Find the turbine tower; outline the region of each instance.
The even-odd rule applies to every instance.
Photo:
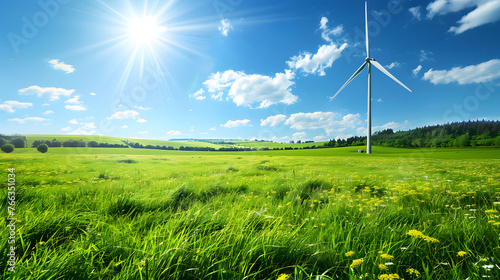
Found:
[[[365,2],[365,22],[366,44],[366,50],[367,56],[364,63],[361,66],[349,79],[338,91],[330,100],[331,101],[357,76],[360,74],[368,63],[368,103],[367,136],[367,149],[366,153],[371,155],[371,66],[374,66],[386,75],[409,91],[412,92],[412,91],[396,78],[391,74],[380,64],[374,59],[370,57],[368,35],[367,10],[367,2]]]

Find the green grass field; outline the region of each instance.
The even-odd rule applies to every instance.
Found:
[[[7,213],[7,174],[9,168],[15,168],[16,266],[16,273],[9,273],[7,262],[9,247],[3,242],[0,267],[4,279],[324,279],[500,279],[500,149],[490,148],[446,149],[403,149],[374,147],[373,155],[357,154],[357,147],[312,150],[239,152],[196,152],[101,148],[51,148],[44,155],[31,148],[17,149],[11,154],[0,154],[3,200],[1,211]],[[1,227],[2,236],[9,237],[9,228]]]

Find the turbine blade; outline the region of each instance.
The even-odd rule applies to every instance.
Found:
[[[350,78],[337,92],[330,100],[331,101],[349,84],[364,68],[366,66],[367,62],[365,61],[362,65]]]
[[[382,72],[399,84],[409,91],[412,92],[411,90],[396,78],[391,74],[380,64],[377,61],[373,60],[369,62],[372,64]]]
[[[365,2],[365,26],[366,42],[366,49],[367,57],[370,57],[369,48],[368,30],[367,15],[367,2]]]

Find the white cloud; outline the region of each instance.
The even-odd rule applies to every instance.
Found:
[[[127,125],[123,125],[123,126],[120,127],[124,129],[128,128],[128,126]]]
[[[63,131],[70,131],[71,129],[71,127],[69,126],[64,128],[60,129]]]
[[[394,63],[393,61],[390,65],[386,65],[386,68],[391,69],[396,67],[400,67],[400,63],[396,61]]]
[[[42,106],[49,106],[51,105],[47,103],[43,103],[45,104],[42,104]]]
[[[285,124],[290,126],[292,128],[299,130],[309,129],[328,128],[330,127],[333,121],[335,114],[332,112],[316,112],[312,113],[299,113],[293,114],[286,120]]]
[[[168,135],[172,135],[175,136],[183,134],[179,131],[178,131],[171,130],[167,132]]]
[[[232,70],[228,70],[222,73],[219,72],[211,74],[209,79],[203,83],[208,89],[208,91],[214,93],[214,92],[223,90],[230,87],[233,83],[233,82],[241,77],[246,76],[245,72],[240,71],[236,72]],[[200,95],[204,92],[202,88],[194,94],[195,96],[196,94]]]
[[[317,142],[324,141],[326,137],[322,135],[318,135],[320,136],[316,136],[312,139]]]
[[[215,100],[222,101],[223,92],[219,92],[216,96],[216,94],[212,94],[211,97],[211,98]]]
[[[317,129],[324,129],[328,136],[332,135],[334,133],[339,133],[344,132],[346,128],[351,128],[361,123],[360,116],[359,114],[348,114],[343,116],[341,120],[335,120],[334,118],[339,115],[332,112],[315,112],[313,113],[299,113],[293,114],[286,120],[285,124],[296,130]]]
[[[461,18],[458,22],[459,26],[450,27],[449,31],[456,34],[460,34],[466,31],[477,27],[486,24],[495,22],[500,20],[500,1],[493,0],[479,6],[473,11]]]
[[[378,103],[383,102],[382,98],[380,98],[378,99],[377,100]]]
[[[328,18],[324,17],[322,17],[320,21],[320,27],[319,27],[322,32],[321,37],[326,41],[331,43],[334,41],[329,37],[332,36],[339,36],[343,31],[343,26],[341,25],[335,27],[331,29],[329,28],[327,23],[329,22]]]
[[[59,70],[65,71],[67,74],[75,71],[75,68],[71,65],[66,64],[63,62],[59,62],[59,60],[57,59],[53,59],[48,62],[50,63],[52,68]]]
[[[340,58],[342,51],[349,45],[346,43],[339,47],[333,43],[329,45],[322,45],[314,55],[310,53],[305,52],[297,56],[291,57],[291,61],[286,62],[291,70],[300,70],[308,74],[317,74],[321,76],[326,75],[325,70],[327,68],[331,68],[334,61]]]
[[[233,27],[229,19],[222,19],[219,24],[218,29],[221,33],[223,35],[227,37],[228,35],[229,30],[232,30],[233,28]]]
[[[83,106],[79,105],[66,105],[65,108],[69,110],[76,111],[82,111],[87,110],[87,108]]]
[[[16,110],[14,109],[22,109],[27,108],[33,106],[33,104],[28,102],[23,102],[15,101],[9,100],[11,101],[4,101],[3,104],[0,104],[0,110],[10,113],[14,113]]]
[[[96,96],[96,93],[92,92],[89,94],[92,96]]]
[[[205,91],[202,89],[199,90],[193,94],[189,96],[192,98],[194,97],[197,100],[202,100],[206,98],[203,94],[204,94]]]
[[[142,123],[148,122],[147,121],[147,120],[140,118],[137,120],[137,122]]]
[[[414,76],[416,77],[421,70],[422,69],[422,65],[418,65],[415,69],[412,70]]]
[[[208,130],[212,131],[215,131],[216,129],[216,127],[213,127]]]
[[[49,110],[44,112],[41,114],[46,115],[51,114],[55,112],[51,110]]]
[[[292,94],[290,88],[293,84],[294,74],[290,71],[286,69],[286,73],[277,73],[274,78],[255,74],[241,77],[234,82],[231,87],[228,95],[237,106],[250,106],[254,103],[260,103],[258,108],[266,108],[273,104],[282,103],[289,105],[294,103],[297,101],[298,97]]]
[[[454,82],[456,82],[461,85],[489,82],[495,80],[500,79],[500,59],[492,59],[492,60],[478,64],[479,65],[472,65],[464,67],[455,67],[450,70],[435,70],[431,69],[424,74],[423,80],[428,80],[434,84],[448,84]]]
[[[47,87],[43,88],[36,85],[21,89],[17,92],[22,95],[28,95],[35,94],[39,97],[46,96],[52,101],[59,100],[61,95],[62,96],[70,96],[75,90],[73,89],[69,90],[61,88],[49,87]]]
[[[37,117],[27,117],[23,119],[18,118],[10,119],[7,120],[9,121],[21,123],[32,122],[40,122],[45,121],[48,119]]]
[[[245,126],[251,121],[247,119],[243,119],[245,120],[236,120],[234,121],[230,120],[225,123],[220,125],[227,128],[233,128]]]
[[[420,62],[426,61],[427,60],[431,60],[430,55],[434,55],[433,54],[432,52],[427,52],[423,50],[421,50],[420,53]]]
[[[415,7],[409,8],[410,13],[414,16],[412,17],[418,21],[422,20],[421,19],[421,6],[417,6]]]
[[[299,133],[294,133],[292,136],[293,139],[299,140],[304,138],[308,135],[307,134],[306,132],[297,132]]]
[[[214,92],[219,91],[219,95],[213,95],[212,98],[216,99],[222,97],[221,92],[223,90],[228,89],[228,99],[231,99],[238,106],[250,106],[255,103],[259,103],[258,108],[266,108],[273,104],[282,103],[289,105],[295,103],[298,98],[291,93],[291,87],[294,83],[293,80],[295,76],[290,70],[286,70],[285,73],[278,73],[273,77],[260,75],[256,74],[248,75],[243,72],[236,72],[232,70],[228,70],[222,73],[218,72],[211,75],[209,79],[202,84],[208,87],[208,92]]]
[[[109,117],[106,118],[110,119],[123,119],[132,118],[136,118],[139,114],[137,111],[133,110],[128,110],[124,111],[120,111],[116,112]]]
[[[459,34],[482,25],[495,22],[500,20],[500,0],[471,0],[467,1],[461,0],[436,0],[427,6],[427,12],[428,10],[427,18],[430,19],[437,15],[444,15],[450,13],[458,12],[465,9],[468,10],[472,8],[475,8],[457,22],[460,25],[451,27],[448,31]]]
[[[391,128],[392,129],[395,131],[404,129],[408,127],[409,123],[409,122],[407,119],[405,122],[401,123],[396,122],[392,121],[387,123],[383,125],[377,126],[372,126],[372,133],[373,133]],[[360,134],[366,135],[367,133],[367,128],[365,127],[360,127],[357,129],[357,133]]]
[[[141,134],[147,134],[150,132],[148,131],[141,131],[137,133]]]
[[[80,104],[83,102],[79,100],[79,97],[81,96],[77,95],[72,98],[65,101],[64,103],[71,104]]]
[[[135,106],[136,109],[143,110],[150,110],[153,108],[140,106]]]
[[[95,130],[89,131],[84,130],[80,129],[78,129],[72,132],[67,133],[67,135],[95,135],[96,133],[96,131]]]
[[[73,119],[68,122],[71,124],[79,124],[77,120],[75,119]]]
[[[262,118],[261,121],[261,126],[269,126],[273,127],[285,122],[287,117],[285,116],[287,115],[280,114],[279,115],[271,116],[270,116],[264,120]]]
[[[89,131],[97,128],[93,122],[89,123],[84,123],[83,126],[82,126],[78,129]]]

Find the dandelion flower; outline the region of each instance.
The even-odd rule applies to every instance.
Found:
[[[464,251],[459,251],[457,254],[457,256],[462,257],[466,256],[468,254]]]
[[[379,264],[378,266],[380,270],[386,270],[389,268],[384,264]]]
[[[344,256],[349,257],[355,254],[355,252],[354,251],[350,251],[344,254],[346,255]]]

